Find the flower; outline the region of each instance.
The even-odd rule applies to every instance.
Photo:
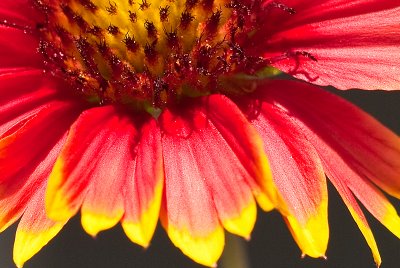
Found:
[[[249,239],[256,219],[256,203],[265,210],[279,209],[303,254],[324,258],[329,236],[327,205],[326,175],[342,197],[370,247],[376,263],[381,262],[375,240],[357,200],[396,236],[400,237],[400,218],[381,190],[395,197],[400,198],[400,142],[397,136],[359,108],[310,83],[276,78],[277,68],[300,79],[319,85],[333,85],[341,89],[352,88],[395,90],[400,86],[399,5],[392,1],[362,0],[350,3],[340,0],[313,3],[309,1],[225,0],[154,1],[46,0],[3,0],[0,4],[0,175],[0,223],[2,231],[20,218],[14,249],[14,260],[19,267],[47,244],[80,209],[83,229],[94,236],[120,222],[127,236],[138,245],[148,246],[159,218],[173,243],[196,262],[212,267],[224,249],[224,230]]]

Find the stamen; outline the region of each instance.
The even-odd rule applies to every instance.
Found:
[[[93,12],[97,10],[98,9],[96,5],[89,0],[79,0],[79,1],[82,5],[83,6],[87,9]]]
[[[118,11],[117,13],[117,4],[114,2],[109,1],[109,5],[110,6],[106,7],[106,11],[107,11],[109,15],[117,15]]]
[[[134,37],[135,36],[129,36],[129,33],[127,33],[123,41],[125,44],[127,48],[130,52],[136,52],[139,47],[139,46]]]
[[[178,48],[179,44],[179,42],[177,34],[177,30],[175,28],[175,30],[168,32],[165,31],[165,32],[167,39],[168,46],[171,48]]]
[[[155,27],[153,22],[146,20],[144,24],[144,26],[147,31],[148,37],[150,37],[155,38],[157,35],[157,31],[156,27]]]
[[[144,51],[146,59],[151,63],[155,63],[155,62],[157,58],[157,53],[155,48],[156,44],[156,42],[154,42],[151,44],[147,43],[145,46]]]
[[[151,4],[146,1],[148,0],[142,0],[142,3],[140,5],[140,10],[145,10],[149,8]]]
[[[202,3],[201,3],[204,9],[207,10],[211,10],[214,4],[214,0],[202,0]]]
[[[87,32],[90,30],[90,27],[88,23],[79,15],[75,15],[74,18],[74,19],[76,23],[80,28],[82,31],[86,33]]]
[[[163,22],[168,20],[169,12],[170,5],[169,7],[168,5],[164,7],[160,7],[159,10],[160,17],[160,21]]]
[[[132,23],[133,23],[137,21],[137,15],[136,13],[129,10],[128,9],[129,19]]]
[[[181,15],[180,23],[180,27],[183,29],[187,29],[189,25],[194,19],[195,17],[188,11],[184,11]]]
[[[218,11],[213,12],[209,19],[207,21],[206,27],[206,31],[211,34],[216,32],[216,31],[221,20],[222,10],[220,9],[216,10]]]
[[[198,2],[198,0],[186,0],[186,6],[187,10],[189,10],[193,8]]]
[[[114,36],[119,34],[120,32],[118,27],[114,25],[110,24],[107,29],[107,30],[110,34],[114,35]]]

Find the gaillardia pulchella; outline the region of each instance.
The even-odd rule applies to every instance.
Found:
[[[20,218],[14,249],[14,261],[20,267],[61,230],[65,223],[80,210],[83,229],[92,235],[121,223],[126,234],[134,242],[147,248],[159,219],[174,244],[196,262],[210,266],[215,264],[223,250],[225,230],[248,239],[256,220],[257,203],[264,210],[279,210],[303,253],[312,257],[324,257],[328,240],[326,175],[337,189],[364,236],[378,265],[381,261],[375,241],[358,201],[396,236],[400,236],[400,218],[382,192],[400,198],[400,140],[396,135],[354,105],[314,85],[332,85],[340,89],[354,88],[400,90],[400,2],[388,0],[323,0],[318,2],[307,0],[158,0],[1,0],[0,5],[0,223],[2,231]],[[306,81],[282,80],[278,70]]]

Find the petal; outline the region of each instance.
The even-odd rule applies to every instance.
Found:
[[[61,149],[61,147],[64,142],[66,137],[66,132],[51,150],[43,161],[35,168],[26,181],[22,185],[16,180],[12,181],[20,186],[11,188],[19,188],[14,193],[0,199],[0,231],[3,231],[16,221],[24,212],[26,208],[32,201],[33,196],[36,194],[43,184],[45,184],[57,157],[57,156]]]
[[[264,93],[270,100],[286,108],[292,115],[301,121],[333,149],[358,173],[365,177],[367,177],[384,190],[390,194],[398,198],[400,197],[400,182],[399,178],[400,170],[400,139],[395,134],[369,115],[350,103],[338,97],[319,88],[303,83],[291,81],[282,81],[276,80],[263,86]]]
[[[189,182],[187,177],[179,180],[170,180],[166,178],[166,184],[171,186],[166,188],[166,197],[161,210],[160,219],[172,242],[188,256],[198,263],[208,266],[214,266],[222,253],[224,245],[224,232],[218,221],[218,216],[212,199],[205,184],[197,180]],[[170,174],[166,173],[167,177]]]
[[[37,20],[40,18],[38,13],[33,7],[31,1],[27,0],[2,0],[0,3],[0,23],[5,21],[11,25],[14,24],[22,28],[25,26],[29,26],[33,27],[36,26]]]
[[[258,147],[261,143],[257,134],[235,105],[226,98],[219,95],[215,95],[197,100],[179,111],[165,110],[160,118],[161,129],[165,132],[162,139],[165,173],[165,197],[161,220],[173,243],[187,255],[199,263],[210,266],[214,264],[221,254],[224,242],[224,237],[220,222],[227,230],[246,237],[250,234],[253,227],[256,215],[255,203],[251,191],[260,187],[250,174],[249,170],[254,174],[259,171],[254,169],[259,166],[260,152]],[[246,155],[246,162],[242,161]]]
[[[276,11],[277,15],[269,17],[267,28],[259,31],[258,37],[254,37],[259,45],[249,49],[257,53],[264,51],[264,57],[272,60],[274,66],[298,78],[320,85],[332,85],[341,89],[353,88],[398,90],[400,83],[399,73],[400,49],[398,45],[400,41],[399,14],[400,10],[399,3],[395,1],[330,1],[323,1],[317,5],[307,1],[298,1],[288,0],[283,2],[296,10],[296,14],[292,15]]]
[[[264,142],[264,148],[270,163],[274,182],[281,196],[283,204],[278,207],[283,214],[296,240],[304,254],[314,257],[319,257],[324,256],[328,244],[329,232],[327,212],[327,192],[325,175],[319,157],[317,153],[301,130],[288,114],[280,108],[263,101],[258,110],[258,116],[252,122],[260,134]],[[262,101],[264,96],[260,95],[257,101]]]
[[[164,183],[164,175],[161,142],[161,134],[159,128],[154,119],[149,119],[141,129],[140,138],[135,150],[136,152],[131,164],[125,184],[125,213],[122,222],[122,227],[129,238],[134,242],[146,247],[148,246],[156,227],[158,221],[163,187]]]
[[[263,149],[263,143],[257,132],[248,122],[236,105],[224,96],[216,95],[202,100],[202,105],[204,110],[203,114],[212,118],[214,126],[231,149],[250,176],[248,180],[246,180],[258,202],[265,210],[271,210],[278,202],[278,196],[272,180],[271,173],[268,162]],[[218,160],[222,161],[222,158]]]
[[[11,129],[17,127],[36,114],[42,109],[51,101],[57,99],[57,94],[55,88],[48,83],[43,83],[43,75],[41,70],[21,68],[16,69],[0,69],[0,114],[2,115],[0,119],[0,137],[2,136]]]
[[[314,135],[313,143],[321,155],[325,155],[322,158],[324,162],[324,167],[328,176],[333,183],[340,187],[340,184],[344,185],[354,193],[354,194],[373,216],[375,217],[393,233],[400,238],[400,218],[397,213],[395,208],[393,206],[381,191],[366,178],[362,177],[358,174],[347,164],[341,159],[339,155],[326,144],[321,139]]]
[[[148,244],[154,232],[158,219],[159,208],[161,203],[161,194],[163,178],[160,142],[160,134],[154,120],[149,117],[145,128],[141,131],[140,136],[132,121],[125,117],[117,116],[117,112],[113,107],[105,109],[93,111],[93,113],[107,113],[110,119],[109,124],[102,122],[104,128],[111,130],[108,136],[112,143],[109,148],[96,157],[97,163],[95,168],[91,175],[88,191],[84,199],[81,212],[82,216],[82,225],[89,234],[95,235],[100,231],[110,228],[120,221],[124,213],[128,213],[124,218],[124,227],[130,239],[143,245]],[[142,169],[155,171],[147,176],[141,175]],[[101,144],[107,149],[107,143]],[[154,173],[158,177],[151,177]],[[129,206],[125,212],[125,205]],[[143,164],[146,166],[137,166]],[[136,141],[140,138],[139,143]]]
[[[61,221],[68,219],[76,213],[85,200],[85,207],[82,220],[86,230],[93,234],[102,229],[111,227],[110,225],[122,216],[122,197],[121,188],[126,176],[123,160],[127,152],[125,147],[136,135],[136,130],[132,127],[132,123],[126,117],[121,117],[114,107],[110,106],[95,108],[84,111],[72,126],[69,132],[67,140],[50,175],[46,199],[46,208],[50,218]],[[97,193],[103,197],[106,190],[114,192],[106,198],[95,197]],[[125,154],[120,154],[119,150],[125,149]],[[102,217],[100,221],[96,223],[95,218]],[[110,187],[113,183],[117,183],[116,187]],[[92,203],[93,201],[102,202],[99,204]],[[111,210],[113,211],[110,215],[106,214]],[[84,198],[88,193],[88,199]],[[133,145],[130,149],[134,149]]]
[[[48,153],[63,136],[70,125],[76,117],[80,110],[79,105],[67,102],[52,101],[45,105],[36,113],[26,121],[6,133],[0,140],[0,172],[2,175],[0,179],[0,193],[4,197],[12,194],[26,183],[27,178],[31,175],[35,168],[44,160]],[[25,165],[21,169],[21,162]]]
[[[56,222],[48,219],[45,211],[44,198],[46,183],[42,183],[35,196],[31,199],[27,208],[19,224],[17,229],[14,247],[14,261],[18,267],[22,267],[24,263],[34,255],[54,237],[56,236],[66,223],[66,221],[60,222]]]
[[[343,183],[339,181],[335,181],[331,179],[332,182],[339,193],[341,197],[345,203],[358,227],[359,228],[372,252],[373,258],[377,266],[379,267],[381,263],[381,257],[373,234],[370,228],[366,218],[363,213],[356,200],[351,192]],[[332,178],[334,177],[329,177]]]
[[[366,220],[353,195],[354,194],[368,210],[392,232],[399,237],[400,233],[400,219],[395,209],[385,197],[370,180],[378,184],[376,178],[370,177],[371,173],[364,172],[367,167],[379,170],[385,167],[386,171],[381,171],[380,184],[385,184],[393,191],[393,184],[397,182],[395,178],[398,158],[394,155],[398,152],[398,138],[374,119],[354,106],[336,96],[315,87],[302,83],[290,81],[279,81],[280,88],[276,88],[278,80],[263,87],[263,93],[270,98],[270,101],[288,111],[317,151],[322,161],[325,172],[339,192],[349,209],[372,251],[375,262],[379,265],[381,261],[376,243]],[[387,154],[392,155],[393,158],[387,157]],[[369,157],[375,157],[370,161]]]
[[[375,262],[379,266],[381,262],[381,258],[373,235],[364,214],[355,199],[351,189],[354,189],[357,196],[361,197],[361,202],[368,207],[371,213],[381,221],[383,220],[378,214],[382,215],[382,212],[386,211],[385,207],[388,201],[384,199],[382,195],[377,195],[382,198],[372,198],[372,195],[378,190],[371,188],[367,191],[366,186],[369,184],[359,176],[345,163],[341,157],[322,140],[310,130],[304,126],[303,131],[307,133],[309,137],[322,159],[325,172],[341,196],[371,249]],[[396,227],[393,225],[385,225],[399,236],[400,227]],[[391,215],[388,213],[392,219],[398,218],[396,213]],[[361,194],[358,190],[364,189]],[[373,203],[372,207],[367,205]]]
[[[27,34],[20,30],[15,28],[7,27],[0,25],[0,56],[1,60],[0,64],[0,68],[27,67],[41,68],[43,64],[43,60],[41,56],[37,51],[39,44],[37,39],[33,35]]]

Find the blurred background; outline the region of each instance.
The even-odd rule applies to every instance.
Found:
[[[150,247],[146,250],[130,242],[123,233],[122,228],[118,226],[110,230],[100,233],[95,240],[85,233],[80,226],[80,220],[79,216],[71,220],[56,238],[51,241],[42,251],[25,264],[24,268],[101,268],[118,267],[122,268],[135,267],[178,267],[199,268],[204,267],[194,263],[173,246],[163,229],[159,225]],[[248,260],[251,268],[265,268],[272,267],[276,268],[303,267],[311,268],[326,267],[342,268],[351,267],[375,267],[369,248],[345,206],[331,185],[329,185],[329,206],[330,240],[327,255],[328,259],[301,258],[301,253],[290,234],[280,215],[276,212],[267,213],[259,211],[257,223],[250,242],[244,242],[244,247],[248,255]],[[351,101],[367,111],[396,133],[400,134],[400,92],[366,91],[353,90],[345,91],[329,90]],[[374,232],[383,262],[381,268],[392,268],[399,267],[400,259],[400,240],[393,235],[384,227],[366,212],[371,227]],[[0,268],[14,268],[12,257],[13,242],[16,224],[0,235]],[[390,198],[396,208],[400,209],[400,201]]]

